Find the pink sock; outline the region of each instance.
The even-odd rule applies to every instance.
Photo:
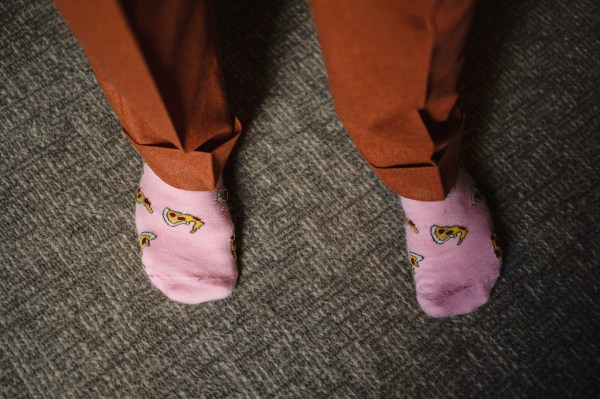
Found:
[[[234,230],[226,202],[226,195],[220,179],[214,191],[192,191],[177,189],[164,182],[145,163],[137,195],[136,218],[136,227],[138,235],[138,246],[145,270],[153,284],[161,290],[168,298],[182,303],[193,304],[225,298],[231,293],[235,286],[238,274],[235,256]]]
[[[501,252],[495,241],[492,229],[492,223],[488,208],[470,175],[461,168],[455,186],[444,201],[426,202],[400,198],[405,212],[406,236],[409,262],[413,267],[416,286],[417,299],[424,312],[433,317],[444,317],[468,313],[487,302],[500,272],[501,262]]]

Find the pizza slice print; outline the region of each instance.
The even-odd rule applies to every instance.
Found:
[[[494,253],[501,263],[502,263],[502,250],[498,244],[497,243],[497,238],[495,232],[491,237],[492,242],[494,251]]]
[[[138,237],[138,250],[141,256],[143,249],[143,247],[149,247],[150,245],[150,241],[156,239],[156,235],[150,232],[142,232]]]
[[[165,208],[163,212],[163,219],[169,226],[174,227],[181,225],[193,225],[192,229],[189,233],[193,234],[205,224],[201,219],[190,214],[185,214],[181,212],[167,208]]]
[[[414,222],[405,216],[404,217],[404,223],[410,227],[415,234],[418,234],[419,232],[419,231]]]
[[[472,205],[476,205],[482,202],[483,200],[483,196],[476,185],[472,183],[471,188],[471,201]]]
[[[233,259],[235,260],[233,261],[237,261],[236,247],[236,243],[235,232],[233,232],[231,237],[230,240],[230,247]]]
[[[415,268],[419,267],[419,262],[423,260],[424,258],[423,256],[413,252],[409,252],[409,262],[412,267]]]
[[[458,226],[441,226],[433,225],[430,230],[432,237],[435,243],[442,244],[453,238],[459,238],[457,245],[461,245],[463,241],[466,237],[469,231],[464,227]]]
[[[136,196],[136,202],[139,204],[144,205],[147,210],[149,213],[153,213],[153,212],[150,201],[148,199],[144,194],[141,189],[142,188],[138,188]]]

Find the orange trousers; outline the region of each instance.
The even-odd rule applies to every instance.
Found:
[[[311,0],[310,4],[320,43],[337,114],[366,161],[387,186],[401,196],[424,201],[442,200],[455,181],[464,122],[463,114],[457,104],[456,84],[462,63],[462,52],[472,13],[473,0]],[[208,190],[214,187],[242,130],[240,122],[232,113],[228,103],[221,71],[212,3],[208,0],[55,0],[60,11],[83,48],[103,90],[120,121],[124,132],[150,167],[167,183],[178,188],[193,190]]]

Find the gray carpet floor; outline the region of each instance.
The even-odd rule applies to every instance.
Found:
[[[505,254],[503,272],[489,304],[470,315],[446,320],[429,319],[419,311],[403,244],[404,236],[399,202],[365,165],[334,113],[318,45],[307,5],[301,1],[218,1],[218,22],[227,83],[233,107],[247,127],[225,173],[239,241],[240,280],[236,292],[225,301],[190,307],[168,301],[148,283],[136,253],[134,222],[134,194],[141,170],[141,159],[127,142],[80,49],[49,1],[0,1],[0,328],[0,396],[6,398],[340,397],[497,398],[597,397],[600,392],[599,232],[599,155],[600,11],[596,1],[482,0],[477,9],[460,88],[469,120],[463,163],[479,181],[489,202]]]

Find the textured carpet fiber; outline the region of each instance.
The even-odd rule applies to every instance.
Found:
[[[232,105],[247,127],[226,173],[237,230],[242,276],[232,298],[198,307],[169,302],[147,282],[135,250],[134,197],[142,162],[121,133],[118,124],[78,46],[49,1],[0,1],[0,302],[0,395],[5,398],[246,397],[426,397],[594,397],[600,390],[599,234],[600,70],[599,10],[596,1],[483,1],[478,7],[461,84],[464,104],[470,118],[463,162],[479,180],[491,206],[506,261],[491,303],[471,315],[448,320],[429,319],[419,311],[403,244],[400,204],[365,165],[334,113],[318,45],[306,3],[293,1],[218,1],[218,18],[226,78]]]

